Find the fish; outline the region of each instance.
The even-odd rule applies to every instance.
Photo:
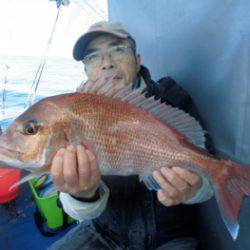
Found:
[[[97,157],[100,169],[102,175],[119,175],[123,176],[136,175],[147,185],[149,189],[157,190],[159,187],[152,177],[152,172],[163,167],[179,166],[209,179],[211,183],[223,220],[233,239],[237,238],[239,230],[238,218],[243,198],[250,195],[250,170],[248,166],[244,166],[227,158],[220,158],[209,154],[205,149],[205,132],[197,120],[178,108],[167,105],[152,97],[146,98],[142,87],[135,90],[131,90],[131,85],[123,85],[116,81],[97,81],[93,83],[88,82],[81,87],[78,92],[47,97],[34,104],[18,117],[0,137],[0,166],[8,166],[28,170],[34,175],[49,172],[52,160],[55,154],[60,148],[75,145],[82,144],[91,149]]]

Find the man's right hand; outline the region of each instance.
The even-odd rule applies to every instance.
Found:
[[[93,153],[86,149],[81,145],[75,146],[69,145],[66,149],[62,148],[57,152],[52,161],[51,170],[51,175],[54,183],[58,190],[62,192],[68,193],[78,198],[90,198],[94,196],[97,189],[100,183],[101,177],[96,157]]]

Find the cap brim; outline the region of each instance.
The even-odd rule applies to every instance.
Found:
[[[73,56],[76,61],[80,61],[83,60],[85,55],[86,49],[88,45],[92,40],[100,35],[106,34],[110,34],[120,38],[127,38],[130,36],[128,35],[116,32],[102,31],[92,31],[90,32],[85,34],[80,37],[75,44],[73,50]]]

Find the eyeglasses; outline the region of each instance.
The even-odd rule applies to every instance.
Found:
[[[124,56],[125,56],[129,55],[130,51],[130,49],[133,47],[126,45],[118,45],[108,48],[107,52],[104,53],[99,51],[90,53],[84,57],[83,62],[86,66],[93,67],[99,67],[102,63],[105,55],[108,55],[110,59],[115,60],[113,61],[118,61],[124,58]]]

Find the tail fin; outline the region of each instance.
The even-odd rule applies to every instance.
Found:
[[[241,165],[231,162],[232,161],[220,160],[220,168],[222,164],[226,167],[226,174],[224,175],[218,180],[214,183],[215,195],[217,201],[219,205],[220,210],[223,220],[231,235],[234,240],[236,240],[238,235],[239,227],[238,221],[238,217],[243,199],[244,195],[250,195],[250,168],[244,167]]]

